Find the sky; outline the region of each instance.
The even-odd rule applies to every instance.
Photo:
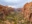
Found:
[[[14,8],[20,8],[24,6],[26,4],[24,3],[31,2],[32,2],[32,0],[0,0],[0,4],[4,5],[8,5],[10,8],[10,6]]]

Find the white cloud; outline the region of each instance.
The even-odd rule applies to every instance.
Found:
[[[19,3],[21,1],[19,0],[5,0],[3,1],[10,3],[8,2],[15,3]]]
[[[8,5],[8,7],[16,8],[18,7],[14,6]]]
[[[3,0],[3,3],[1,0],[0,3],[2,2],[3,5],[6,5],[11,6],[16,8],[21,7],[26,3],[28,2],[32,2],[32,0]]]

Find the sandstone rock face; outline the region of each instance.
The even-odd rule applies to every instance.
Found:
[[[3,7],[4,6],[0,5],[0,19],[4,18],[3,17]]]
[[[6,16],[10,14],[10,12],[13,12],[15,10],[11,7],[0,5],[0,19],[5,19]]]
[[[31,20],[32,14],[32,2],[28,3],[27,2],[24,6],[24,19],[30,20],[31,22],[32,18]]]

